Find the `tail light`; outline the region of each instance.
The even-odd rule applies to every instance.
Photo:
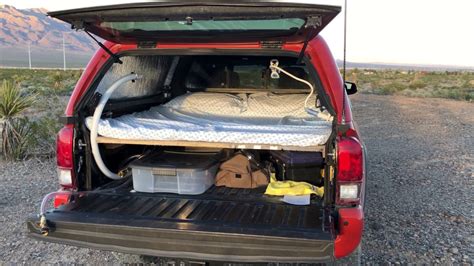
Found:
[[[361,189],[364,173],[364,159],[362,146],[356,138],[350,137],[348,138],[340,138],[337,142],[336,150],[337,154],[336,161],[337,159],[336,192],[336,203],[339,205],[351,205],[360,203]]]
[[[57,138],[57,171],[58,175],[59,183],[63,188],[74,188],[75,184],[74,180],[73,165],[73,160],[74,130],[72,125],[67,125],[58,132]]]
[[[67,193],[63,193],[65,194],[58,194],[54,196],[54,199],[53,204],[54,208],[57,208],[70,202],[71,196],[71,194]]]

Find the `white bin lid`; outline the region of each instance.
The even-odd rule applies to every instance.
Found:
[[[143,168],[147,169],[154,168],[166,168],[173,169],[194,170],[199,171],[208,169],[214,165],[218,162],[218,153],[190,152],[180,152],[164,151],[159,153],[148,156],[133,162],[129,165],[133,168]]]

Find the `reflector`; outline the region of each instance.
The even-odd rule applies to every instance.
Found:
[[[54,196],[54,200],[53,204],[54,208],[57,208],[62,205],[69,203],[71,196],[71,194],[65,193],[63,194],[57,194]]]

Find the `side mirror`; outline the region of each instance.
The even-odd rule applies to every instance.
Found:
[[[351,95],[357,93],[357,88],[356,84],[352,82],[348,82],[346,81],[344,85],[346,91],[348,95]]]

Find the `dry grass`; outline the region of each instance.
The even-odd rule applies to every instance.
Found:
[[[470,101],[474,100],[474,72],[464,71],[440,72],[389,70],[350,69],[347,73],[347,80],[357,83],[358,87],[361,92],[369,93],[393,95],[402,95],[416,97],[428,97],[445,98]]]
[[[7,146],[8,150],[13,150],[12,146],[19,149],[13,156],[4,156],[5,159],[21,159],[30,155],[40,155],[53,156],[55,148],[55,137],[57,132],[61,126],[58,119],[63,113],[70,95],[81,73],[80,71],[74,70],[69,71],[49,70],[5,69],[0,69],[0,80],[6,80],[6,84],[15,84],[16,94],[10,97],[1,96],[0,106],[3,114],[8,111],[15,112],[10,118],[0,114],[0,118],[3,118],[3,129],[4,133],[2,139],[4,154],[5,152],[6,143],[10,143],[12,138],[6,138],[11,135],[4,132],[10,128],[14,129],[16,140],[13,144]],[[34,101],[27,101],[27,105],[19,111],[14,111],[20,107],[24,106],[8,99],[13,98],[25,101],[33,95]]]

